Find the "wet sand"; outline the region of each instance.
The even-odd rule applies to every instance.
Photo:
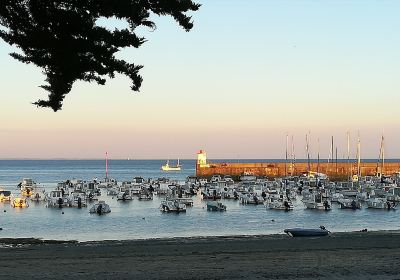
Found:
[[[119,241],[85,242],[81,243],[75,242],[47,241],[28,239],[0,239],[0,279],[69,279],[73,278],[88,279],[295,279],[400,279],[400,232],[395,231],[373,232],[339,233],[327,237],[311,238],[291,238],[285,235],[257,236],[190,238]]]

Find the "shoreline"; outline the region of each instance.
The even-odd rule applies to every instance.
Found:
[[[257,234],[217,235],[187,236],[165,237],[135,238],[131,239],[115,239],[93,240],[84,240],[82,241],[74,239],[51,239],[32,237],[0,237],[0,245],[30,245],[53,244],[78,244],[105,243],[125,242],[130,243],[128,242],[164,241],[168,241],[213,240],[241,239],[262,238],[280,239],[285,238],[293,238],[284,233],[274,233],[270,234]],[[334,237],[351,235],[356,234],[370,235],[393,234],[400,234],[400,229],[393,229],[391,230],[369,230],[365,231],[361,230],[355,231],[344,231],[330,232],[329,237]]]
[[[400,273],[398,262],[400,258],[400,231],[378,231],[374,232],[362,232],[334,233],[327,237],[293,238],[283,234],[276,235],[223,237],[186,238],[133,240],[113,240],[82,242],[40,242],[24,246],[12,246],[0,248],[0,277],[5,278],[22,279],[28,277],[32,279],[54,279],[80,277],[87,279],[255,279],[399,279]]]

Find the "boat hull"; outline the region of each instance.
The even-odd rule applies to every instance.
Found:
[[[284,232],[291,236],[296,237],[309,237],[326,236],[330,233],[329,232],[328,230],[320,229],[308,229],[298,228],[294,228],[292,229],[285,229]]]

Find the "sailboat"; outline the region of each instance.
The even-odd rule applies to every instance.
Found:
[[[174,167],[174,165],[169,165],[169,161],[168,159],[165,165],[162,165],[161,169],[164,171],[181,171],[181,165],[179,164],[179,160],[178,158],[177,163]]]

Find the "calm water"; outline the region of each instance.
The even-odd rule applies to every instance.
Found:
[[[101,197],[110,205],[112,213],[101,216],[88,214],[89,207],[81,209],[67,208],[60,209],[46,208],[44,203],[31,203],[28,209],[14,209],[8,204],[0,204],[0,225],[3,229],[0,233],[0,237],[32,237],[49,239],[78,240],[134,239],[187,236],[247,235],[281,233],[287,227],[317,227],[322,224],[332,231],[351,231],[366,228],[370,230],[391,230],[400,228],[400,211],[386,211],[362,209],[357,211],[334,209],[328,212],[318,212],[305,210],[301,202],[297,200],[295,210],[291,212],[285,212],[266,210],[264,206],[241,205],[236,201],[223,201],[227,206],[227,211],[221,213],[207,212],[203,201],[198,197],[194,197],[194,207],[188,207],[187,213],[177,214],[159,212],[160,198],[156,197],[153,201],[139,201],[121,202],[106,196]],[[18,194],[17,183],[23,178],[31,178],[48,189],[53,189],[59,181],[75,178],[86,180],[105,177],[104,161],[96,160],[25,160],[2,160],[0,164],[0,185]],[[109,164],[109,176],[116,178],[120,181],[129,180],[136,176],[148,178],[168,177],[172,179],[182,180],[195,173],[195,160],[181,160],[184,168],[180,173],[163,173],[160,168],[166,161],[156,160],[111,160]]]

